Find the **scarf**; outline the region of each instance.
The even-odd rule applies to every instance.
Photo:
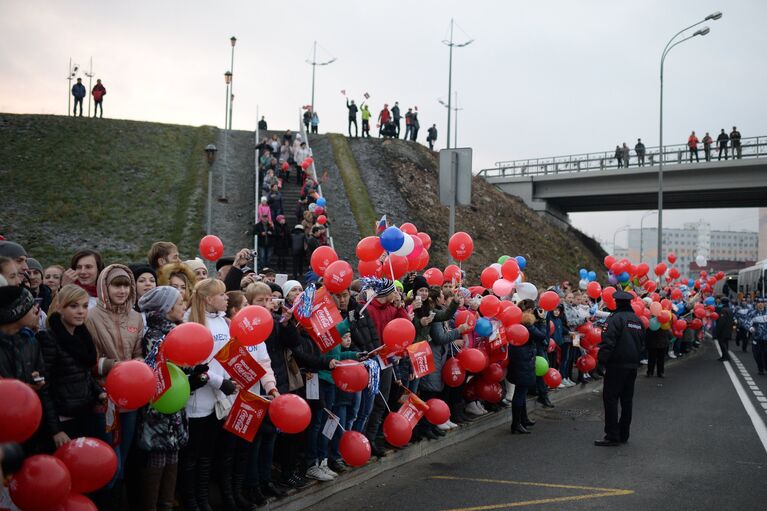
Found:
[[[76,360],[80,364],[89,368],[93,367],[97,362],[96,350],[89,332],[84,325],[78,326],[75,329],[74,334],[70,334],[63,324],[59,313],[55,313],[48,317],[50,331],[54,333],[56,339],[61,348]]]
[[[80,287],[87,292],[90,297],[96,298],[98,297],[96,284],[90,285],[83,284],[79,282],[80,281],[76,279],[75,284]]]

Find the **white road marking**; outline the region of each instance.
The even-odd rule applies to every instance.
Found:
[[[723,364],[743,405],[766,452],[767,452],[767,427],[764,421],[758,414],[757,410],[748,396],[743,386],[735,374],[730,361],[724,361]],[[740,364],[739,360],[734,354],[730,353],[730,356],[734,359],[736,363]],[[716,348],[720,355],[723,355],[717,342],[715,344]],[[767,403],[761,403],[762,407],[767,411]]]

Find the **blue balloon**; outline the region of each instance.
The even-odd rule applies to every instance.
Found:
[[[623,272],[619,275],[618,276],[618,281],[622,283],[628,282],[630,278],[630,276],[628,272]]]
[[[520,269],[520,270],[524,270],[526,266],[526,261],[525,257],[521,256],[516,256],[515,258],[517,262]]]
[[[586,279],[588,275],[588,271],[584,268],[580,268],[579,273],[580,279]]]
[[[380,237],[381,246],[388,252],[393,252],[399,250],[404,243],[404,234],[399,228],[392,226],[384,230]]]
[[[688,287],[692,288],[693,286],[694,288],[694,280],[692,279],[688,279]]]
[[[704,303],[707,305],[715,305],[715,298],[713,297],[709,297],[707,298],[706,298]]]
[[[325,198],[323,197],[321,197],[316,200],[316,202],[317,206],[324,207],[326,207],[325,206],[327,202]]]
[[[596,281],[597,277],[597,275],[595,271],[589,271],[587,276],[589,281]]]
[[[474,330],[477,335],[481,337],[488,337],[492,334],[493,330],[492,323],[488,319],[484,318],[479,318],[476,322]]]

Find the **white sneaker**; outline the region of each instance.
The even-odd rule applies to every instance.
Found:
[[[486,413],[481,410],[479,406],[477,401],[472,401],[472,402],[468,404],[465,408],[466,413],[476,416],[480,416]]]
[[[567,387],[571,387],[576,385],[573,381],[568,378],[567,377],[564,381]]]
[[[563,379],[562,382],[555,388],[558,390],[564,389],[568,387]]]
[[[443,431],[447,431],[451,429],[451,428],[448,423],[449,422],[445,422],[445,423],[437,425],[436,427],[440,430]]]
[[[328,467],[327,459],[324,459],[319,466],[320,469],[333,479],[337,478],[339,474],[335,472]]]
[[[445,423],[449,426],[450,429],[454,429],[459,427],[457,424],[449,420]]]
[[[646,359],[641,359],[640,362],[641,365],[646,365],[648,364],[648,360]]]
[[[673,351],[669,351],[668,353],[668,357],[672,359],[676,359],[677,357],[675,353]]]
[[[325,482],[334,480],[334,478],[320,468],[320,466],[315,464],[308,468],[306,472],[306,477],[320,481],[324,481]]]
[[[489,413],[488,410],[485,409],[483,405],[480,401],[478,401],[476,402],[483,415]]]

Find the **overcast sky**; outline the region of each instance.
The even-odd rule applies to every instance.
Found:
[[[68,58],[85,67],[92,55],[96,77],[101,77],[108,91],[103,108],[108,117],[197,125],[223,125],[225,90],[223,74],[230,66],[230,36],[236,35],[233,124],[236,129],[255,129],[257,110],[266,117],[271,128],[297,128],[300,105],[310,103],[312,67],[306,64],[315,39],[319,41],[318,60],[339,59],[327,67],[318,68],[315,103],[322,131],[342,131],[346,129],[343,89],[359,101],[368,91],[372,111],[377,112],[384,102],[419,107],[422,132],[435,121],[444,148],[446,113],[436,99],[447,97],[448,49],[440,42],[447,37],[450,16],[456,19],[455,41],[475,40],[471,45],[454,51],[453,89],[460,94],[459,145],[474,147],[475,169],[493,165],[494,161],[610,150],[625,140],[631,145],[640,136],[649,147],[658,144],[658,73],[660,53],[672,34],[719,9],[724,13],[722,20],[707,22],[712,32],[678,46],[666,61],[666,144],[683,143],[691,130],[713,132],[737,125],[744,137],[767,134],[766,96],[767,0],[623,0],[477,1],[368,1],[214,2],[197,0],[109,2],[0,0],[0,66],[0,112],[66,114]],[[715,229],[757,229],[756,209],[679,211],[667,214],[666,225],[672,227],[701,218],[711,221]],[[611,241],[615,230],[626,223],[637,227],[642,212],[573,214],[573,223],[588,233]]]

